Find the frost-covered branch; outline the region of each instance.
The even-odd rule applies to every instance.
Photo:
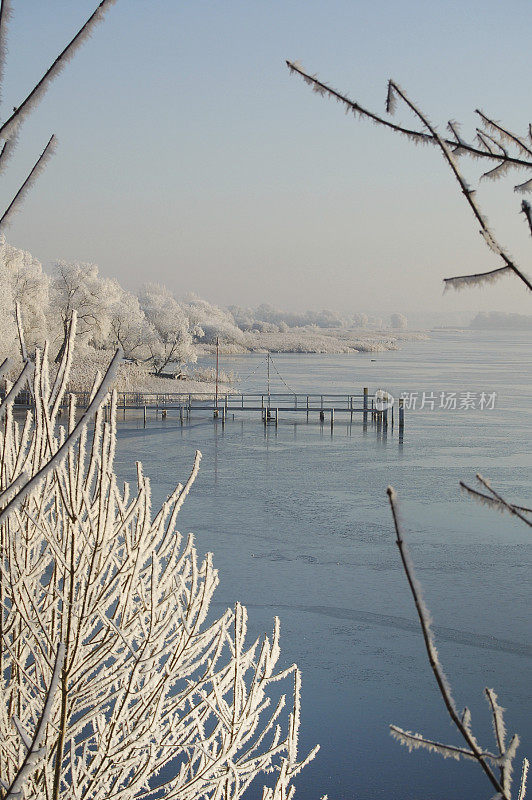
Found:
[[[0,138],[9,139],[23,119],[30,113],[46,92],[52,82],[59,74],[80,47],[92,34],[95,27],[103,18],[107,9],[117,0],[102,0],[94,11],[38,81],[25,99],[21,101],[10,116],[0,127]]]
[[[0,218],[0,232],[3,232],[11,217],[19,208],[39,175],[43,171],[54,152],[56,140],[53,134],[49,140],[46,146],[37,160],[27,177],[18,190],[8,206]]]
[[[468,204],[480,228],[480,233],[488,247],[502,260],[504,266],[485,272],[453,277],[444,279],[445,286],[457,289],[492,282],[506,274],[513,273],[532,291],[532,283],[497,240],[480,208],[475,196],[475,190],[471,189],[463,177],[456,159],[464,153],[497,161],[497,165],[483,174],[483,178],[497,178],[512,167],[532,169],[532,150],[525,140],[513,134],[478,110],[477,111],[486,129],[480,133],[481,149],[466,143],[459,134],[456,123],[450,122],[448,126],[455,138],[449,139],[441,136],[427,118],[394,81],[389,81],[387,94],[386,109],[389,114],[394,112],[398,97],[422,124],[424,130],[407,129],[369,111],[304,71],[297,64],[287,61],[290,72],[299,74],[319,95],[332,97],[343,104],[347,111],[370,119],[408,137],[415,142],[429,142],[438,146],[455,177]],[[503,143],[512,144],[525,159],[511,157]],[[532,179],[514,187],[518,191],[532,190]],[[489,145],[488,140],[497,145],[495,150]]]
[[[519,742],[518,736],[514,735],[507,746],[503,715],[495,694],[490,688],[485,690],[492,714],[495,738],[498,751],[495,755],[481,748],[474,735],[471,726],[471,715],[467,707],[460,715],[453,699],[450,686],[441,666],[432,631],[430,614],[423,599],[421,587],[417,580],[409,552],[403,537],[396,494],[393,488],[389,487],[387,491],[393,518],[397,544],[405,573],[416,608],[430,665],[441,696],[450,718],[466,744],[466,748],[443,744],[420,735],[411,733],[395,726],[391,726],[392,735],[411,750],[415,748],[423,748],[440,753],[443,757],[466,758],[474,760],[479,764],[492,786],[503,800],[511,800],[511,779],[513,762]],[[494,765],[500,767],[500,781],[493,769]]]
[[[532,509],[528,507],[507,502],[503,497],[492,488],[490,483],[480,475],[477,474],[476,478],[491,494],[487,494],[471,487],[464,482],[460,480],[460,487],[466,494],[479,502],[489,507],[502,512],[506,511],[516,516],[528,525],[532,527],[532,522],[525,514],[532,514]]]
[[[437,140],[432,133],[423,130],[408,128],[397,124],[377,113],[369,110],[343,93],[336,90],[304,70],[299,63],[286,60],[287,68],[294,74],[298,74],[312,89],[316,93],[322,96],[327,96],[345,105],[346,111],[352,113],[356,117],[366,118],[375,123],[402,135],[417,144],[438,144]],[[453,138],[444,137],[444,142],[455,151],[457,155],[467,154],[474,158],[491,160],[499,162],[499,167],[502,161],[517,169],[532,169],[532,150],[523,144],[524,157],[511,156],[504,147],[495,140],[500,152],[495,151],[487,144],[486,139],[493,140],[486,131],[476,129],[480,136],[479,142],[480,147],[470,142],[466,142],[459,134],[457,123],[449,121],[448,126],[453,134]],[[392,114],[395,110],[395,101],[388,85],[386,108],[387,113]],[[488,118],[477,111],[486,122],[487,127],[489,123]],[[518,144],[519,138],[515,137],[517,147],[521,149]]]
[[[71,396],[64,429],[57,420],[69,375],[74,323],[54,381],[45,354],[37,351],[33,372],[34,414],[20,427],[13,416],[13,396],[7,396],[0,439],[0,498],[15,493],[0,513],[0,758],[4,785],[12,784],[20,770],[20,731],[36,730],[42,703],[42,686],[59,684],[42,744],[44,748],[38,771],[24,771],[28,794],[39,800],[112,796],[118,800],[165,797],[192,800],[205,796],[236,800],[259,775],[273,773],[275,798],[292,796],[292,780],[317,750],[300,759],[297,748],[300,714],[300,676],[296,666],[280,669],[279,622],[270,637],[246,643],[247,613],[240,605],[207,623],[209,608],[218,579],[210,554],[199,560],[192,535],[184,543],[175,528],[177,515],[198,473],[200,456],[197,452],[190,478],[170,495],[157,513],[152,515],[150,482],[137,465],[137,490],[120,489],[113,467],[116,439],[116,394],[109,395],[110,375],[95,384],[87,416],[77,420],[75,400]],[[270,686],[294,675],[292,710],[288,713],[284,694],[271,709]],[[57,682],[54,677],[58,642],[64,642],[64,660]],[[14,714],[19,721],[16,737],[9,720]],[[92,414],[95,427],[87,427]]]
[[[522,213],[524,213],[528,225],[529,231],[532,236],[532,214],[531,207],[529,202],[523,199],[521,206]]]
[[[53,705],[59,683],[61,671],[63,667],[65,655],[65,647],[61,643],[58,648],[50,685],[47,691],[41,716],[37,723],[34,734],[32,739],[28,739],[22,730],[18,730],[18,724],[16,726],[20,736],[27,749],[24,759],[10,786],[6,791],[4,800],[18,800],[21,796],[24,785],[40,760],[44,757],[45,753],[42,744],[46,728],[51,717]]]

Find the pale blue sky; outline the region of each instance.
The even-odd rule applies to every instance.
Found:
[[[395,77],[435,122],[443,124],[450,117],[462,120],[467,134],[475,127],[473,110],[477,105],[521,132],[530,119],[529,80],[532,10],[528,0],[451,2],[359,2],[355,0],[197,0],[118,0],[94,35],[52,87],[39,109],[22,127],[19,152],[4,181],[6,196],[53,131],[59,138],[59,150],[9,231],[8,240],[30,250],[46,264],[57,258],[97,262],[103,272],[132,288],[147,280],[161,281],[179,293],[194,291],[216,303],[255,305],[263,302],[294,309],[325,307],[374,313],[495,309],[529,312],[531,302],[517,281],[507,280],[487,289],[442,295],[442,276],[500,266],[486,250],[456,186],[435,149],[417,147],[365,122],[346,117],[338,105],[314,95],[306,85],[288,74],[283,59],[299,59],[304,66],[369,107],[383,109],[387,77]],[[3,104],[9,110],[94,7],[95,0],[15,0]],[[485,186],[480,197],[496,231],[529,273],[532,249],[510,180]]]

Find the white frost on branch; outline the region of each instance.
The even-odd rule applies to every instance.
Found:
[[[510,267],[504,267],[483,273],[472,274],[444,279],[444,290],[451,288],[458,290],[475,286],[479,287],[484,285],[491,284],[503,277],[507,274],[511,274],[512,271]]]
[[[73,344],[72,325],[55,384],[51,379],[46,354],[38,351],[33,374],[34,413],[22,430],[14,418],[12,396],[2,406],[5,419],[0,431],[0,496],[17,491],[0,513],[0,609],[4,618],[0,643],[0,757],[7,786],[18,778],[21,767],[21,733],[35,731],[43,705],[43,687],[55,685],[52,674],[59,655],[58,642],[64,642],[65,658],[57,690],[42,743],[46,754],[37,770],[24,771],[25,789],[34,800],[112,796],[118,800],[160,797],[194,800],[201,796],[237,800],[258,775],[274,774],[273,798],[293,796],[292,780],[317,750],[300,760],[297,750],[300,715],[300,677],[296,665],[279,670],[279,621],[271,639],[246,643],[247,614],[240,605],[207,623],[207,614],[218,579],[210,554],[200,560],[191,535],[184,542],[175,528],[177,514],[197,475],[200,453],[184,486],[179,485],[155,514],[151,511],[151,485],[138,464],[136,491],[120,490],[113,466],[116,438],[116,394],[108,395],[110,375],[95,387],[89,414],[96,414],[89,432],[87,416],[76,422],[76,404],[71,396],[64,430],[58,423],[59,404],[65,390]],[[294,700],[288,714],[284,694],[271,709],[270,685],[294,676]],[[18,735],[10,720],[14,709],[18,718]]]
[[[0,138],[9,139],[16,131],[19,125],[40,101],[53,81],[60,73],[87,39],[91,37],[95,27],[100,23],[109,7],[114,4],[117,0],[102,0],[93,13],[78,31],[35,85],[31,91],[13,112],[6,122],[0,126]]]

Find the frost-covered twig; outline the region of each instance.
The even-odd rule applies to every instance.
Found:
[[[532,509],[528,507],[518,505],[513,503],[509,503],[500,496],[483,477],[477,474],[477,480],[492,493],[488,495],[473,488],[462,481],[459,482],[460,487],[471,497],[479,502],[499,511],[506,511],[517,516],[528,525],[532,526],[531,521],[523,514],[532,514]]]
[[[396,726],[391,726],[393,735],[410,748],[421,747],[438,752],[445,757],[464,757],[473,759],[478,763],[491,784],[504,800],[511,800],[510,785],[512,763],[519,740],[517,736],[513,736],[509,745],[505,748],[502,712],[491,689],[486,691],[491,707],[499,754],[495,755],[481,749],[473,733],[470,724],[470,714],[467,709],[460,715],[453,700],[449,684],[441,666],[432,631],[430,615],[423,599],[421,588],[416,578],[413,565],[402,532],[396,494],[393,488],[389,487],[387,491],[392,513],[396,535],[396,540],[400,553],[403,566],[416,608],[430,665],[449,716],[467,745],[466,749],[442,744],[419,735],[404,731]],[[489,762],[502,768],[501,782],[496,776]]]
[[[434,136],[429,132],[405,127],[397,124],[377,113],[367,109],[343,93],[336,90],[304,70],[299,63],[286,60],[286,65],[292,73],[300,75],[306,83],[312,87],[314,92],[322,96],[328,96],[344,104],[348,110],[355,116],[365,117],[375,123],[403,135],[415,143],[428,144],[438,144]],[[458,136],[456,123],[449,121],[448,126],[453,134],[453,138],[444,138],[445,143],[459,155],[464,153],[476,158],[497,161],[499,165],[503,161],[518,169],[526,168],[532,170],[532,154],[529,150],[525,157],[519,158],[511,155],[501,147],[499,153],[490,148],[484,139],[491,138],[485,131],[480,131],[480,148]],[[395,101],[388,85],[386,108],[387,113],[393,113],[395,109]]]
[[[150,484],[138,464],[136,492],[120,491],[113,466],[116,438],[116,393],[112,394],[109,415],[101,413],[108,382],[97,384],[90,403],[96,412],[90,436],[86,417],[76,424],[75,403],[72,398],[64,430],[57,425],[58,402],[68,381],[71,346],[67,342],[56,381],[52,387],[46,353],[37,352],[34,368],[34,417],[21,428],[12,417],[12,398],[8,400],[0,441],[0,497],[5,497],[29,474],[22,492],[0,512],[0,605],[5,612],[0,618],[0,757],[6,784],[14,780],[20,764],[19,744],[2,709],[15,709],[20,721],[19,731],[32,730],[37,714],[39,687],[50,682],[55,641],[65,642],[65,658],[44,747],[48,755],[38,772],[28,776],[28,792],[37,800],[68,800],[72,797],[157,798],[163,791],[168,800],[196,800],[201,796],[237,800],[258,775],[275,773],[274,797],[292,797],[292,781],[317,750],[300,759],[297,748],[300,714],[300,674],[295,666],[279,670],[279,624],[277,620],[271,638],[246,644],[247,614],[241,605],[206,624],[209,607],[218,579],[209,554],[200,562],[191,535],[183,545],[175,526],[177,514],[197,475],[201,453],[197,453],[191,475],[152,517]],[[291,713],[287,713],[284,694],[270,710],[270,685],[294,675],[294,697]]]
[[[6,41],[7,37],[7,24],[12,13],[11,4],[11,0],[1,0],[0,5],[0,87],[2,84],[5,66],[7,47]]]
[[[106,11],[117,0],[102,0],[92,14],[78,31],[35,85],[23,101],[18,105],[10,116],[0,127],[0,138],[9,139],[25,116],[35,107],[47,90],[52,82],[62,70],[66,64],[75,54],[77,50],[91,35],[95,27],[103,18]]]
[[[530,233],[532,234],[532,216],[531,207],[529,202],[523,199],[521,206],[522,213],[525,215]]]
[[[390,81],[390,85],[408,107],[429,131],[441,150],[445,159],[458,183],[465,198],[476,219],[480,226],[480,232],[489,248],[504,261],[505,266],[489,272],[480,274],[473,274],[444,279],[446,287],[461,288],[466,285],[481,284],[487,281],[491,282],[495,277],[499,277],[506,271],[512,272],[532,291],[532,284],[497,241],[487,222],[486,218],[480,209],[475,197],[475,191],[471,189],[463,177],[459,168],[455,157],[449,146],[439,135],[427,118],[409,98],[403,90],[394,82]]]
[[[20,306],[19,302],[16,301],[15,312],[19,342],[22,360],[25,361],[28,359],[22,322]]]
[[[525,800],[527,784],[527,780],[529,765],[528,759],[524,758],[523,761],[521,779],[520,784],[520,788],[518,796],[518,800]]]
[[[27,752],[21,765],[6,793],[4,800],[20,800],[24,785],[40,760],[44,757],[45,753],[42,745],[47,726],[52,714],[52,709],[60,678],[61,671],[63,667],[65,656],[65,646],[61,643],[58,648],[53,672],[49,687],[46,693],[43,710],[35,728],[33,738],[27,742]]]
[[[1,217],[0,218],[0,231],[3,231],[9,221],[11,216],[17,211],[20,206],[39,175],[44,169],[54,152],[56,140],[53,134],[25,180],[20,187]]]
[[[520,153],[526,152],[527,160],[512,158],[501,143],[497,152],[485,143],[494,137],[485,131],[481,139],[484,149],[479,149],[465,143],[458,133],[455,123],[450,123],[450,129],[454,136],[453,141],[441,136],[427,118],[394,81],[389,81],[386,106],[388,112],[393,113],[395,106],[395,100],[398,96],[421,122],[427,132],[413,130],[397,125],[371,112],[302,70],[298,64],[286,61],[290,71],[299,74],[319,95],[327,95],[344,104],[347,110],[355,114],[364,116],[397,132],[405,135],[416,142],[429,142],[436,145],[440,148],[460,187],[462,192],[480,227],[480,232],[489,248],[503,261],[504,266],[487,272],[471,274],[444,279],[446,288],[451,287],[458,289],[473,285],[478,285],[495,280],[507,273],[513,273],[532,291],[532,283],[506,251],[498,242],[476,200],[474,191],[468,185],[462,175],[457,163],[457,157],[465,152],[476,157],[482,157],[498,161],[497,166],[485,173],[483,177],[494,178],[510,167],[525,167],[532,169],[532,150],[520,139],[482,113],[478,112],[487,128],[519,148]],[[532,179],[519,185],[515,189],[522,191],[532,186]]]

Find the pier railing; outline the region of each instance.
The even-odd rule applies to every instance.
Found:
[[[146,392],[118,392],[118,409],[141,409],[145,407],[150,410],[165,410],[175,409],[220,410],[224,409],[228,412],[245,411],[257,411],[265,408],[270,409],[276,408],[280,411],[329,411],[333,409],[337,411],[358,412],[370,409],[371,402],[367,393],[280,393],[240,392],[216,393],[212,392],[176,393]],[[78,406],[86,406],[89,401],[89,392],[79,392],[77,396]]]
[[[349,414],[352,422],[354,414],[361,413],[365,424],[369,419],[387,428],[389,417],[393,428],[394,422],[394,405],[377,404],[369,394],[369,390],[365,387],[362,393],[317,393],[287,392],[283,393],[253,392],[229,392],[225,393],[205,392],[182,393],[174,392],[137,392],[133,391],[117,392],[117,407],[125,415],[128,410],[142,410],[145,425],[149,411],[165,418],[171,410],[178,412],[181,422],[190,418],[192,412],[210,412],[224,423],[227,417],[242,412],[261,412],[261,418],[265,425],[271,422],[278,424],[279,414],[305,413],[307,420],[317,412],[322,423],[328,418],[333,427],[335,414]],[[21,393],[17,399],[18,407],[27,408],[32,406],[32,399],[29,393]],[[82,408],[90,404],[89,392],[76,392],[77,405]],[[404,404],[400,399],[397,410],[400,433],[404,425]]]

